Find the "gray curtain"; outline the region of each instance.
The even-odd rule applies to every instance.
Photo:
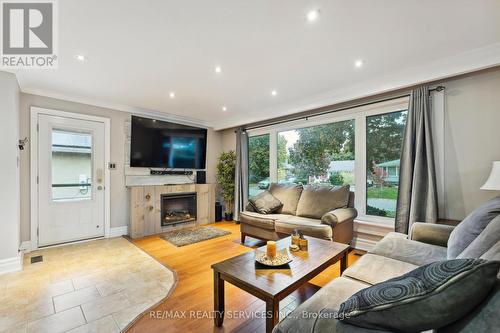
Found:
[[[429,95],[429,90],[427,86],[422,86],[412,91],[410,97],[407,121],[400,163],[400,174],[395,227],[396,231],[407,234],[414,222],[423,222],[436,223],[438,218],[438,210],[436,178],[431,127],[431,115]]]
[[[235,181],[235,199],[234,220],[239,222],[240,218],[240,212],[244,210],[247,201],[248,181],[248,137],[246,132],[240,127],[236,132],[236,158]]]

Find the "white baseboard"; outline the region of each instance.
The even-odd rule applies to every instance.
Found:
[[[118,237],[126,235],[128,235],[128,226],[120,226],[122,227],[118,227],[110,228],[109,237],[110,238],[114,237]]]
[[[378,242],[373,240],[358,237],[354,237],[351,243],[351,245],[352,247],[359,250],[366,251],[371,251],[376,244]]]
[[[20,246],[18,250],[24,253],[30,253],[31,251],[31,241],[23,241]]]
[[[22,271],[23,265],[22,266],[23,260],[23,254],[19,252],[19,255],[15,257],[0,260],[0,275],[3,274],[7,273],[12,272]]]

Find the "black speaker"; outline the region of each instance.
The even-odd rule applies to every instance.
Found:
[[[199,184],[205,184],[206,182],[206,172],[204,171],[197,171],[196,174],[196,183]]]
[[[222,208],[223,208],[220,202],[216,202],[215,205],[215,221],[218,222],[222,221]]]

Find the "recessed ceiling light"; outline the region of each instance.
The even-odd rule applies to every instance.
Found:
[[[277,95],[277,91],[276,90],[272,90],[271,93],[272,96],[276,96]]]
[[[225,106],[223,106],[222,109],[222,111],[225,111],[223,112],[227,111],[227,107]]]
[[[320,11],[319,9],[316,9],[309,11],[306,16],[308,21],[310,22],[314,22],[315,21],[319,18]]]
[[[364,64],[363,60],[359,59],[360,60],[356,60],[354,64],[356,68],[361,68]]]
[[[86,57],[84,55],[78,54],[80,55],[75,55],[74,58],[79,61],[81,62],[85,62],[86,61]]]
[[[215,72],[217,73],[221,73],[222,72],[222,68],[220,66],[216,66],[215,68]]]
[[[169,97],[173,99],[174,97],[175,99],[175,92],[170,92],[169,95]]]

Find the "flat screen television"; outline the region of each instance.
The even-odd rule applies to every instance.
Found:
[[[136,116],[132,116],[131,127],[131,139],[130,166],[135,167],[185,169],[205,169],[206,159],[207,129],[195,127],[151,119]]]

